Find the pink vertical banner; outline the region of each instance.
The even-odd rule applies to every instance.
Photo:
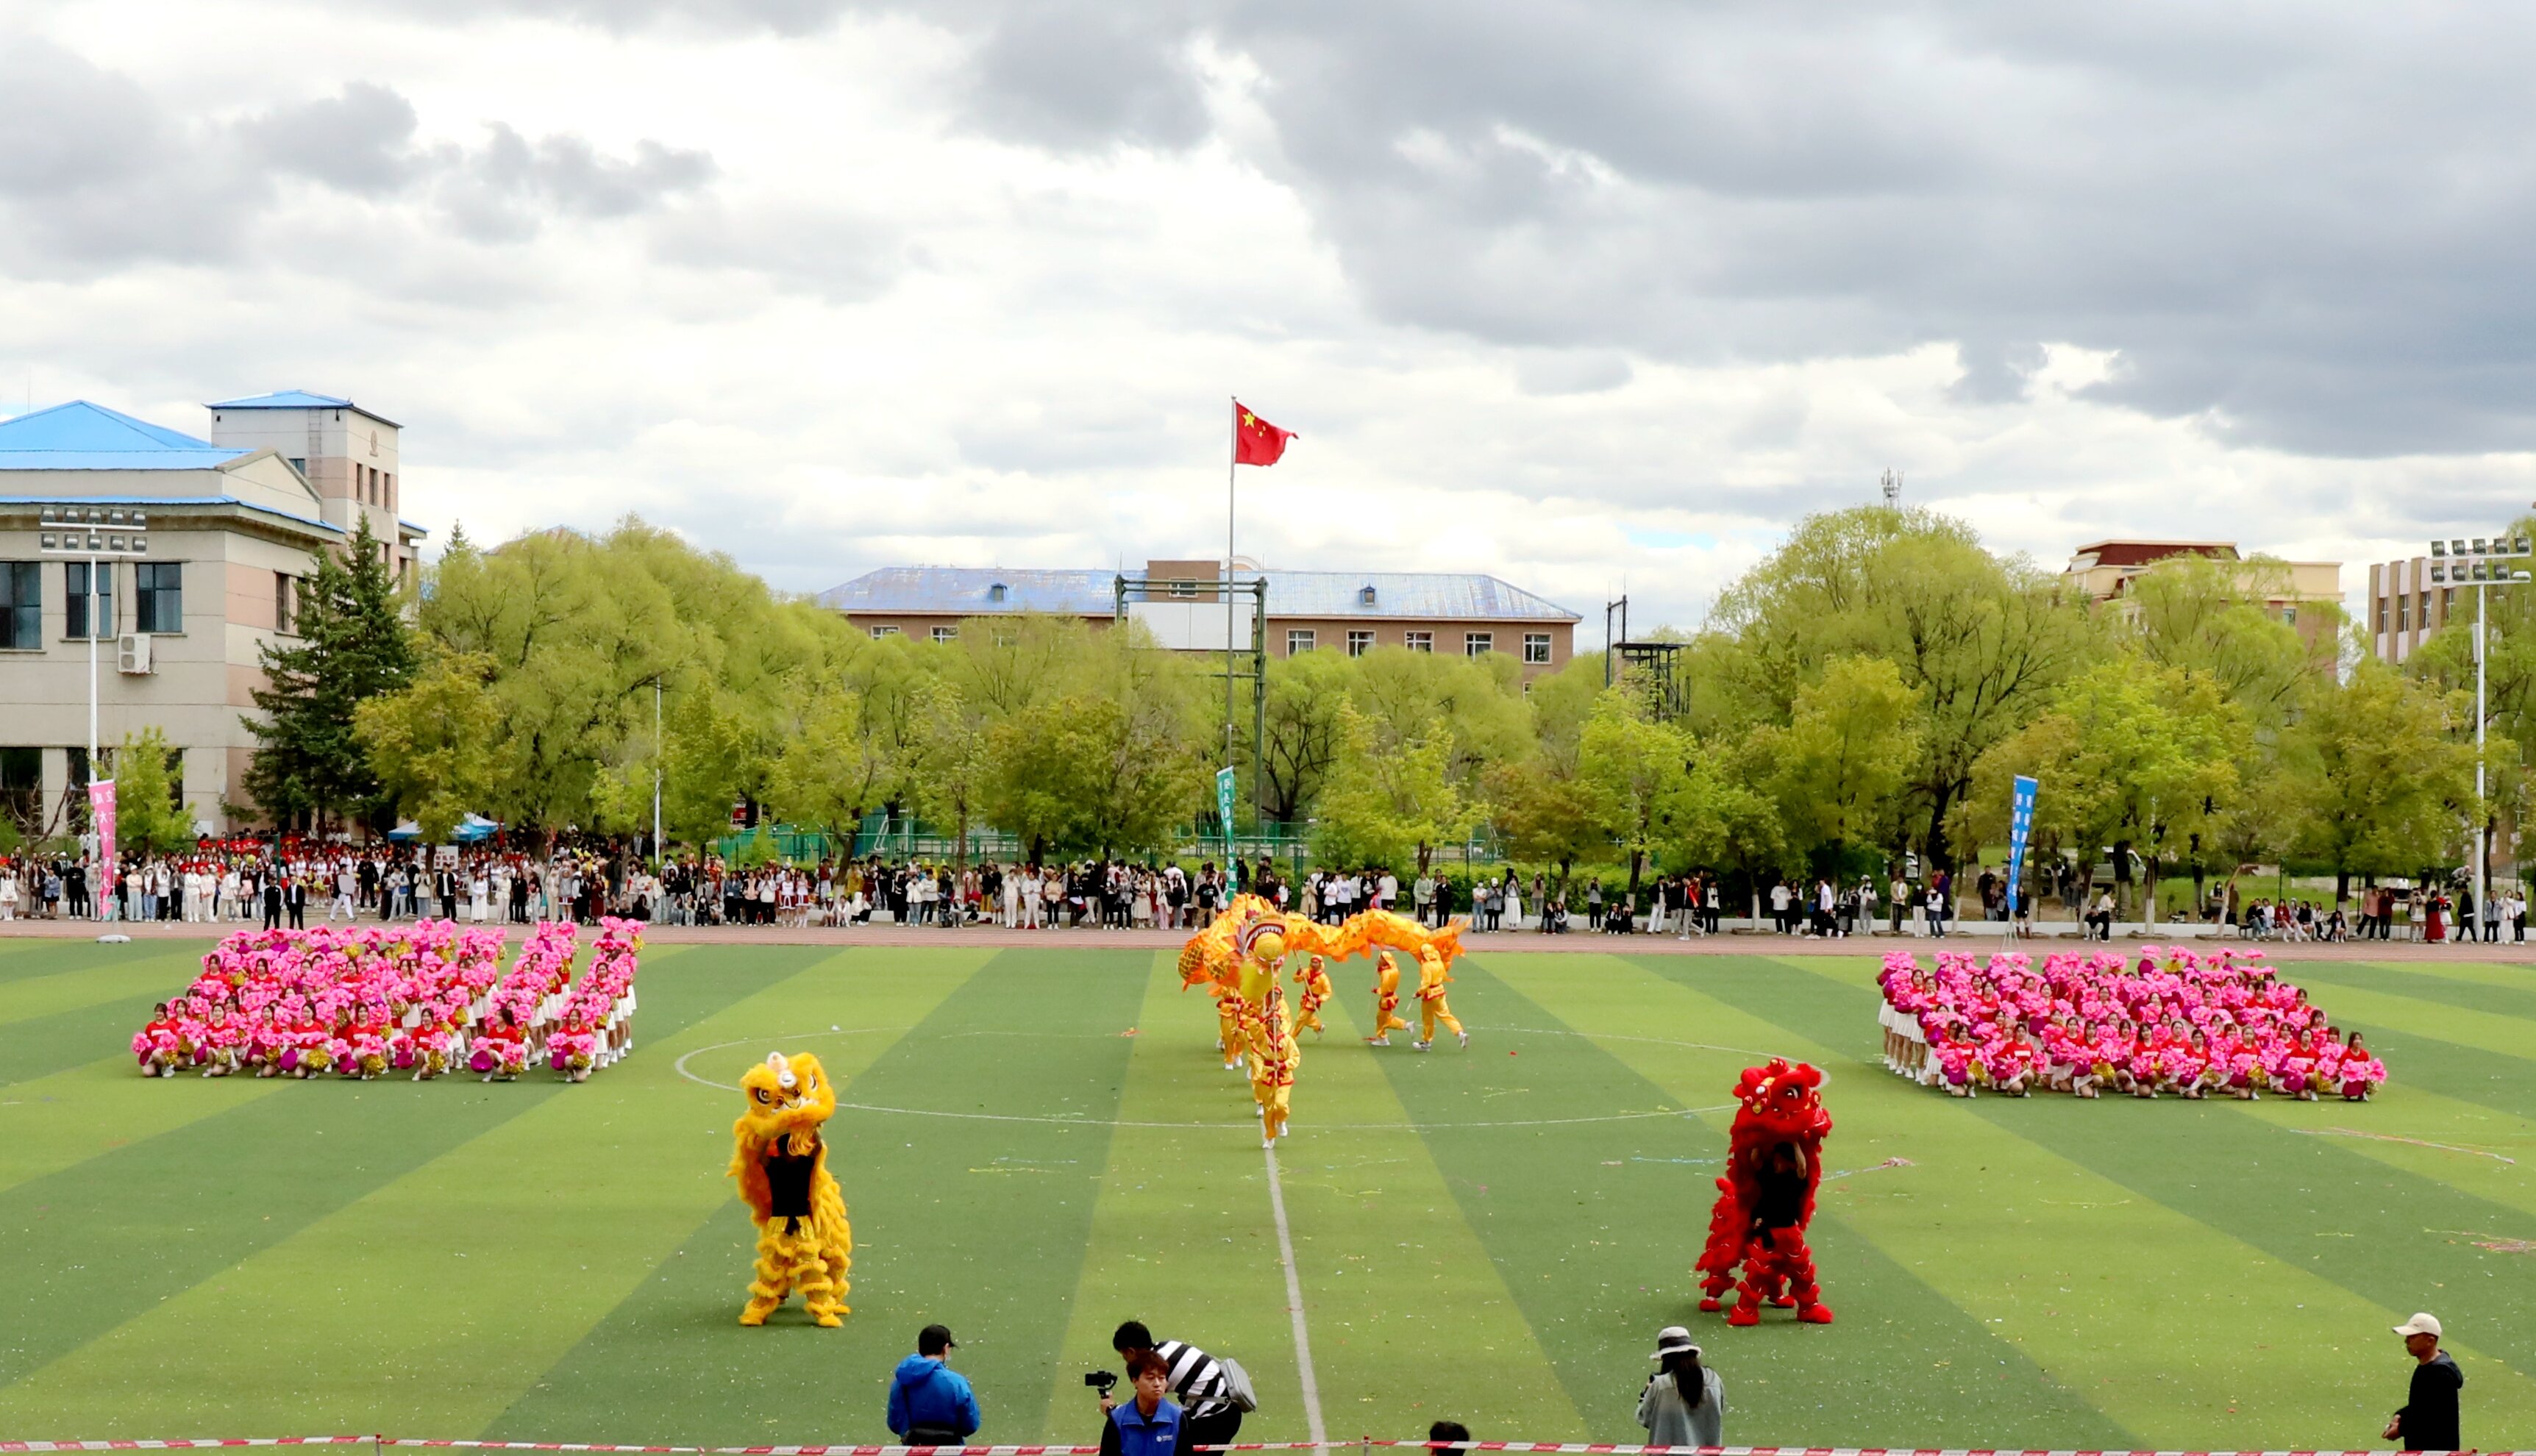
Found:
[[[116,870],[116,786],[112,780],[92,783],[88,786],[94,829],[97,836],[99,866],[95,883],[99,918],[104,918],[104,908],[113,904],[113,887]]]

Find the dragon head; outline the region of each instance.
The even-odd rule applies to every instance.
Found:
[[[802,1053],[788,1057],[780,1052],[771,1052],[765,1062],[751,1067],[741,1078],[740,1088],[747,1105],[741,1122],[754,1142],[767,1143],[784,1134],[816,1130],[836,1110],[836,1092],[814,1054]]]
[[[1792,1064],[1783,1058],[1774,1058],[1764,1066],[1745,1068],[1733,1091],[1741,1106],[1734,1122],[1738,1132],[1749,1129],[1782,1139],[1817,1138],[1830,1131],[1831,1121],[1818,1094],[1824,1075],[1810,1064]]]

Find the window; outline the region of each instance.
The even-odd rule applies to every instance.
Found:
[[[2284,623],[2295,626],[2298,619],[2298,613],[2295,605],[2281,607],[2281,618]]]
[[[1528,665],[1546,665],[1552,661],[1552,639],[1549,633],[1525,633],[1523,640],[1523,662]]]
[[[1404,644],[1410,651],[1431,653],[1433,649],[1433,634],[1429,631],[1408,631],[1404,637]]]
[[[945,644],[955,641],[958,635],[958,627],[954,625],[935,625],[930,630],[930,640],[938,644]]]
[[[991,602],[1001,603],[1007,600],[1008,590],[1007,585],[1002,583],[991,584],[987,593],[987,600]]]
[[[275,631],[283,634],[294,635],[297,618],[297,589],[294,578],[286,573],[275,572],[274,614]]]
[[[2457,589],[2447,588],[2441,593],[2441,616],[2443,621],[2454,613]],[[2422,625],[2427,629],[2431,624],[2430,612],[2427,593],[2425,594],[2424,604],[2422,612]]]
[[[2426,590],[2420,594],[2417,615],[2417,626],[2426,631],[2432,627],[2432,594]],[[2444,590],[2441,597],[2442,609],[2452,612],[2454,603],[2453,588]]]
[[[112,636],[115,617],[112,595],[113,574],[111,562],[98,562],[95,589],[95,630],[92,632],[90,624],[91,595],[90,562],[72,562],[64,564],[67,601],[65,635],[74,639]]]
[[[289,457],[288,463],[294,471],[298,473],[304,477],[307,470],[307,462],[305,457]]]
[[[874,625],[868,629],[868,636],[874,640],[901,635],[901,630],[898,626]]]
[[[33,651],[42,648],[40,631],[41,598],[39,563],[31,562],[0,562],[0,649]]]
[[[182,563],[136,562],[136,631],[150,633],[181,633],[183,629],[181,586]]]
[[[1347,635],[1347,655],[1353,659],[1363,657],[1371,650],[1374,645],[1375,634],[1371,630],[1350,629]]]
[[[1377,596],[1375,587],[1369,584],[1363,586],[1360,590],[1358,599],[1361,605],[1371,606],[1376,603]]]
[[[1316,632],[1312,629],[1289,629],[1286,635],[1286,650],[1289,657],[1314,651],[1316,647]]]
[[[15,822],[23,833],[32,833],[41,826],[42,749],[37,746],[0,747],[0,814]]]
[[[2388,631],[2388,621],[2387,599],[2381,598],[2376,602],[2375,615],[2375,632],[2382,635]]]
[[[1197,594],[1197,583],[1193,580],[1180,579],[1171,582],[1171,595],[1175,598],[1194,598]]]
[[[393,473],[389,473],[383,476],[383,502],[389,509],[393,510],[396,504],[395,479]]]
[[[1465,652],[1467,657],[1478,657],[1493,651],[1493,633],[1472,632],[1465,635]]]
[[[2410,630],[2411,620],[2411,597],[2406,595],[2395,598],[2396,615],[2395,630],[2400,633]]]

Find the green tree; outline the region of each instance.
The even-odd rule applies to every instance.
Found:
[[[2334,866],[2338,902],[2347,899],[2353,874],[2408,873],[2424,867],[2427,847],[2452,844],[2472,811],[2474,752],[2470,742],[2471,703],[2463,692],[2447,692],[2367,657],[2356,665],[2347,683],[2324,679],[2310,684],[2297,721],[2283,737],[2283,779],[2292,786],[2289,820],[2297,853]]]
[[[196,844],[192,817],[182,804],[181,784],[173,770],[177,761],[160,728],[152,725],[137,736],[127,735],[114,753],[117,854],[130,860],[168,854]]]
[[[663,757],[663,810],[666,834],[698,845],[728,833],[733,806],[744,796],[753,778],[752,740],[742,714],[724,700],[724,695],[708,688],[679,693],[666,717]]]
[[[501,706],[487,684],[493,665],[485,655],[436,651],[408,687],[371,698],[355,706],[355,731],[393,812],[412,818],[425,845],[447,844],[466,815],[482,805],[493,780],[493,745],[497,737]]]
[[[1421,876],[1429,869],[1435,846],[1465,838],[1478,817],[1474,804],[1450,780],[1451,735],[1441,717],[1431,720],[1423,733],[1399,742],[1352,704],[1340,711],[1341,747],[1322,793],[1316,825],[1316,849],[1326,862],[1396,867],[1413,858]]]
[[[1919,756],[1918,694],[1904,683],[1894,663],[1852,655],[1828,663],[1817,679],[1797,691],[1788,728],[1767,732],[1759,745],[1777,767],[1772,780],[1796,848],[1823,850],[1824,869],[1839,874],[1847,848],[1871,839],[1892,818],[1908,769]]]
[[[815,689],[801,708],[795,728],[785,741],[770,778],[770,797],[784,817],[852,843],[867,808],[877,802],[884,774],[876,765],[863,727],[859,695],[832,682]]]
[[[2251,721],[2266,730],[2280,726],[2310,680],[2332,672],[2340,623],[2338,606],[2309,602],[2296,610],[2315,614],[2323,652],[2313,650],[2298,628],[2269,607],[2268,601],[2289,595],[2291,569],[2278,559],[2258,556],[2244,562],[2223,562],[2195,554],[2165,560],[2134,578],[2127,593],[2131,626],[2143,655],[2151,662],[2210,677],[2248,709]]]
[[[1925,510],[1864,507],[1807,517],[1781,549],[1724,593],[1701,640],[1692,648],[1693,723],[1704,735],[1739,734],[1750,724],[1791,722],[1797,692],[1840,659],[1864,656],[1889,663],[1917,697],[1917,754],[1904,776],[1916,840],[1935,864],[1951,866],[1957,859],[1946,826],[1981,755],[2039,713],[2059,684],[2103,656],[2105,633],[2065,592],[2059,578],[2021,557],[1997,558],[1983,549],[1969,525]]]
[[[259,646],[265,682],[250,693],[258,713],[243,720],[258,741],[243,782],[256,803],[278,823],[306,820],[322,824],[332,815],[372,824],[393,811],[353,727],[355,711],[364,700],[403,689],[414,674],[415,651],[395,585],[364,514],[341,550],[319,547],[298,604],[295,642],[281,638]]]
[[[1051,853],[1130,854],[1167,847],[1186,821],[1206,777],[1204,763],[1192,741],[1173,730],[1167,718],[1110,697],[1068,696],[1036,704],[984,730],[979,767],[979,802],[992,822],[1023,840],[1033,860],[1045,861]]]
[[[1340,712],[1349,701],[1358,676],[1354,661],[1337,652],[1316,651],[1269,662],[1260,809],[1281,823],[1297,823],[1309,812],[1340,748]]]
[[[1579,775],[1597,831],[1626,852],[1629,869],[1628,892],[1635,896],[1648,858],[1673,832],[1670,822],[1689,785],[1693,756],[1688,736],[1671,725],[1654,720],[1627,689],[1617,686],[1604,694],[1579,734]]]
[[[920,685],[917,706],[919,749],[914,767],[915,801],[919,812],[935,824],[951,828],[955,836],[954,867],[964,866],[972,821],[982,805],[990,768],[986,722],[952,681],[936,677]]]

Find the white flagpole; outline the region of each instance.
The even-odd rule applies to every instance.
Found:
[[[1233,593],[1236,541],[1236,482],[1239,445],[1240,408],[1236,397],[1232,400],[1231,430],[1228,457],[1228,549],[1222,586],[1227,614],[1225,762],[1230,769],[1236,763],[1235,618]],[[1232,871],[1234,826],[1229,818],[1224,826],[1228,862],[1226,869],[1229,884]]]

